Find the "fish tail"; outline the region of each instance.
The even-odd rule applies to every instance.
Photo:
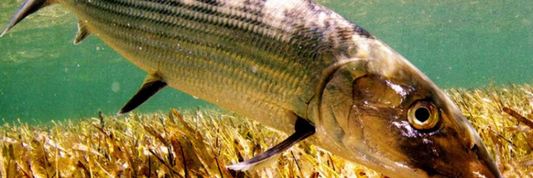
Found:
[[[0,37],[4,36],[7,32],[26,17],[31,14],[51,4],[55,3],[55,0],[28,0],[24,2],[24,3],[15,14],[12,18],[8,26],[4,29],[0,35]]]

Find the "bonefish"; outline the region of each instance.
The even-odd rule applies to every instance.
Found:
[[[149,73],[140,88],[118,113],[122,114],[131,111],[162,89],[169,86],[258,121],[268,126],[291,134],[288,138],[265,152],[243,162],[227,167],[236,170],[247,170],[277,155],[306,138],[318,146],[348,160],[365,165],[391,177],[477,177],[498,178],[502,176],[477,133],[458,108],[433,82],[403,57],[367,31],[321,5],[308,0],[27,0],[13,17],[4,34],[27,16],[51,4],[62,4],[75,13],[78,20],[78,32],[74,40],[76,44],[91,35],[95,35],[134,64]]]

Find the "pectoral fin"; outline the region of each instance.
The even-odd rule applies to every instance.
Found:
[[[155,75],[149,75],[145,80],[141,87],[130,100],[126,103],[124,107],[123,106],[117,114],[118,115],[120,115],[128,112],[134,109],[139,106],[147,100],[152,96],[162,89],[167,86],[167,82],[166,84],[159,76]]]
[[[298,118],[295,124],[295,132],[285,140],[264,152],[248,160],[239,163],[234,165],[226,166],[226,168],[234,170],[245,171],[253,168],[270,159],[278,156],[279,154],[293,146],[295,144],[314,134],[315,132],[315,127],[308,121],[302,118]]]

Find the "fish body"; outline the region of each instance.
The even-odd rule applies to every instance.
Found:
[[[78,32],[73,43],[79,43],[89,35],[95,35],[134,64],[147,72],[148,76],[139,90],[118,113],[124,113],[133,109],[163,88],[169,86],[258,121],[275,129],[294,134],[265,153],[229,168],[244,170],[289,148],[294,144],[308,137],[315,144],[339,156],[365,165],[392,177],[502,177],[478,135],[459,110],[447,96],[421,72],[403,57],[374,36],[336,13],[317,3],[307,0],[72,0],[28,0],[15,15],[2,35],[28,15],[50,4],[58,3],[65,6],[77,15],[78,23]]]
[[[130,61],[152,75],[156,75],[170,86],[228,109],[255,119],[275,128],[289,132],[293,132],[296,116],[306,116],[308,111],[308,104],[313,98],[323,70],[335,64],[341,60],[348,60],[352,54],[343,51],[343,37],[348,38],[355,33],[365,33],[361,29],[320,5],[309,1],[247,1],[248,5],[243,1],[172,1],[164,2],[119,0],[115,1],[97,1],[65,1],[67,7],[76,13],[82,30],[96,35]],[[329,35],[325,33],[340,33],[345,36]],[[297,20],[296,19],[324,19],[317,22],[313,20]],[[346,56],[341,59],[327,55]]]

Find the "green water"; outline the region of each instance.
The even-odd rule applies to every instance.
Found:
[[[486,0],[480,1],[458,0],[441,0],[437,1],[421,0],[320,0],[319,2],[351,20],[377,36],[406,57],[442,88],[459,87],[480,87],[489,85],[493,81],[498,85],[510,83],[533,83],[533,0]],[[73,45],[72,41],[76,32],[76,23],[74,15],[61,6],[51,6],[36,13],[23,21],[0,40],[0,117],[5,122],[12,122],[18,119],[27,122],[93,117],[99,111],[109,114],[115,113],[136,91],[145,77],[145,73],[124,59],[94,36],[89,37],[79,45]],[[193,109],[199,107],[211,107],[208,104],[171,88],[167,88],[140,107],[136,112],[144,112],[167,111],[171,108]],[[0,27],[4,27],[21,4],[23,0],[1,0],[0,5]]]

